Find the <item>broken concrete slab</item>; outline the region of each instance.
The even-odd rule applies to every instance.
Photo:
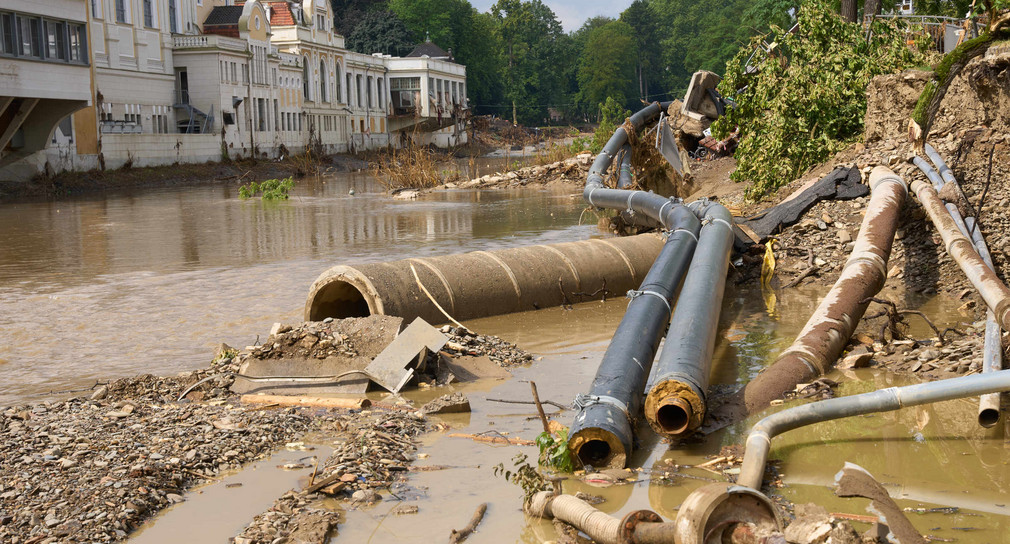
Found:
[[[868,366],[874,354],[867,346],[861,345],[851,350],[847,355],[845,355],[842,359],[835,367],[839,369],[849,369],[864,368]]]
[[[399,392],[410,380],[414,375],[415,369],[410,366],[419,360],[424,360],[428,351],[437,352],[448,342],[448,338],[421,318],[419,316],[385,348],[365,369],[374,382],[393,393]]]
[[[462,413],[471,411],[470,403],[463,393],[457,392],[449,395],[444,395],[429,402],[423,406],[420,410],[424,415],[439,414]]]
[[[892,534],[899,544],[924,544],[928,541],[917,531],[888,493],[886,489],[871,476],[868,471],[857,465],[846,462],[843,468],[835,477],[836,487],[835,494],[840,497],[852,497],[857,496],[871,499],[871,506],[880,514],[882,521],[886,522]]]

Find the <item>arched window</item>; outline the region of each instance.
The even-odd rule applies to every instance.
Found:
[[[308,61],[307,57],[303,57],[303,94],[305,100],[310,100],[310,73]]]
[[[328,73],[326,69],[325,60],[320,60],[319,72],[320,100],[324,102],[328,102],[328,95],[327,91],[328,83]]]
[[[343,103],[342,90],[342,86],[341,82],[342,76],[342,71],[341,66],[338,61],[335,65],[335,99],[337,103]]]

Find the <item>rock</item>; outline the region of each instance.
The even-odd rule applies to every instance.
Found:
[[[170,502],[174,504],[183,502],[186,500],[180,495],[172,493],[168,493],[165,497]]]
[[[841,228],[838,232],[838,238],[840,243],[846,244],[852,241],[852,237],[848,231]]]
[[[426,415],[435,414],[462,413],[471,411],[470,403],[464,394],[457,392],[449,395],[444,395],[426,404],[421,408],[421,412]]]
[[[826,213],[822,213],[821,220],[828,225],[829,225],[833,224],[833,220],[830,215],[829,215],[825,212]]]
[[[796,520],[785,529],[784,536],[788,542],[796,544],[817,544],[825,542],[832,530],[831,520],[826,510],[813,504],[796,505]]]
[[[919,354],[917,358],[919,361],[926,362],[932,361],[939,358],[941,354],[938,350],[932,349],[926,349]]]
[[[352,496],[352,501],[370,504],[380,501],[381,497],[378,493],[370,489],[360,489],[362,490],[355,491]]]
[[[873,357],[873,353],[865,346],[861,346],[852,350],[843,358],[841,362],[837,364],[837,368],[842,369],[848,369],[863,368],[868,366]]]
[[[821,220],[817,220],[816,224],[818,229],[822,231],[826,230],[827,228],[827,224],[825,221]]]
[[[108,394],[108,386],[102,385],[94,391],[90,397],[90,400],[101,400],[105,398]]]

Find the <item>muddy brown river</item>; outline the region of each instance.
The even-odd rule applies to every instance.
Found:
[[[271,204],[238,200],[236,187],[161,188],[60,202],[0,206],[0,368],[3,378],[0,405],[43,399],[47,392],[84,388],[109,378],[140,373],[171,374],[207,365],[218,342],[244,347],[265,336],[273,322],[298,322],[310,282],[330,265],[599,237],[592,215],[579,226],[583,203],[566,192],[536,189],[490,192],[453,191],[429,194],[416,203],[393,200],[366,174],[346,174],[301,182],[288,202]],[[565,404],[587,388],[628,302],[616,300],[468,321],[467,327],[515,342],[543,359],[514,372],[514,378],[407,392],[406,397],[419,402],[459,389],[470,397],[473,413],[439,418],[450,429],[425,436],[416,465],[445,465],[443,470],[411,473],[407,486],[370,508],[346,511],[333,543],[445,542],[451,529],[464,526],[479,503],[489,502],[486,518],[468,543],[542,543],[557,537],[550,523],[526,520],[521,511],[521,490],[492,474],[496,463],[510,468],[517,452],[536,458],[534,447],[494,446],[446,436],[450,432],[477,433],[491,431],[531,439],[541,431],[533,409],[487,399],[529,399],[529,379],[537,382],[541,397]],[[1010,531],[1010,453],[1005,446],[1003,426],[984,432],[975,423],[975,401],[964,400],[817,425],[785,434],[773,442],[772,458],[780,461],[785,487],[777,491],[794,502],[818,502],[833,512],[867,515],[868,500],[835,498],[830,489],[834,475],[846,460],[867,468],[907,508],[955,506],[958,513],[908,514],[921,532],[957,542],[1005,542]],[[736,386],[751,378],[793,340],[824,290],[805,287],[781,291],[773,313],[757,288],[732,286],[725,299],[712,383]],[[690,491],[724,476],[700,469],[674,469],[674,465],[696,465],[725,445],[741,442],[749,424],[740,424],[674,450],[642,431],[642,448],[631,458],[630,484],[599,488],[568,479],[563,487],[605,497],[601,509],[619,516],[646,507],[671,520]],[[139,539],[145,542],[174,542],[179,529],[221,525],[202,508],[183,508],[184,504],[163,514]],[[243,483],[243,496],[260,492],[273,496],[298,477],[265,474],[276,463],[262,463],[228,478]],[[829,376],[844,383],[839,394],[851,394],[908,382],[884,371],[862,370]],[[228,529],[205,541],[218,542],[251,519],[248,504],[230,503],[220,483],[205,488],[220,516],[229,516]],[[934,318],[952,327],[965,319],[940,298],[921,302]],[[391,515],[400,498],[419,507],[417,515]],[[556,416],[566,426],[574,415],[569,409]],[[342,511],[343,502],[325,505]]]

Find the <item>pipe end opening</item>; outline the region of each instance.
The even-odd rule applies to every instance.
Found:
[[[664,434],[671,435],[678,435],[686,432],[689,428],[693,414],[693,410],[690,402],[678,396],[673,396],[665,399],[656,411],[656,422],[662,430]]]
[[[978,421],[979,425],[985,428],[990,428],[995,426],[1000,421],[1001,415],[999,410],[995,409],[982,409],[978,415]]]
[[[339,280],[332,280],[316,291],[310,302],[305,316],[307,321],[320,321],[328,317],[339,319],[354,317],[366,317],[371,315],[371,310],[367,299],[360,289],[350,282]]]
[[[627,455],[623,446],[616,436],[597,428],[588,428],[578,432],[569,439],[569,448],[582,466],[591,466],[595,468],[624,468]]]

